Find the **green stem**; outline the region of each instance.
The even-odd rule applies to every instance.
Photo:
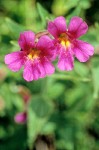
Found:
[[[59,74],[55,74],[51,76],[52,78],[64,80],[68,80],[77,81],[86,82],[90,82],[91,80],[92,79],[88,78],[74,77],[69,75]]]

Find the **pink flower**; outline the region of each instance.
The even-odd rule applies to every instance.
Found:
[[[35,34],[31,31],[26,31],[22,33],[21,32],[18,43],[21,49],[20,51],[13,52],[5,56],[5,64],[7,64],[9,69],[10,69],[15,72],[18,71],[24,66],[23,77],[26,81],[30,81],[45,77],[46,75],[50,75],[53,74],[55,69],[51,62],[55,57],[55,53],[53,49],[54,45],[49,37],[45,35],[39,38],[38,42],[35,42]]]
[[[23,113],[17,113],[14,118],[15,122],[18,123],[25,123],[27,118],[27,113],[25,112],[21,112]]]
[[[82,35],[86,33],[88,29],[88,27],[86,23],[81,19],[83,18],[76,17],[76,16],[72,18],[68,27],[68,29],[66,23],[65,18],[60,16],[61,17],[57,17],[54,21],[50,21],[48,24],[48,30],[50,34],[52,34],[55,39],[53,41],[57,48],[57,53],[59,57],[58,66],[61,70],[66,70],[68,71],[73,69],[74,65],[74,57],[75,57],[81,62],[86,62],[89,58],[89,57],[93,55],[94,51],[94,47],[88,43],[77,39],[78,38]]]

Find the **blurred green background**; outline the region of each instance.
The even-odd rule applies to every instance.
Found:
[[[48,149],[51,150],[99,150],[99,1],[97,0],[0,0],[0,150],[35,150],[35,141],[40,138],[45,139],[50,139],[49,145],[55,145]],[[47,25],[47,21],[61,15],[66,18],[67,23],[69,23],[71,16],[80,16],[88,23],[89,27],[88,33],[81,38],[82,39],[92,44],[95,48],[95,53],[93,57],[86,63],[81,63],[75,60],[75,67],[73,71],[69,72],[61,72],[56,67],[56,73],[49,77],[28,83],[22,77],[22,70],[16,73],[10,71],[4,63],[4,56],[7,54],[20,49],[17,42],[20,32],[27,30],[31,30],[37,33],[37,32],[45,30]],[[23,112],[26,110],[27,114],[27,119],[26,123],[22,124],[15,122],[14,118],[17,113]],[[24,102],[25,100],[29,101],[26,109]]]

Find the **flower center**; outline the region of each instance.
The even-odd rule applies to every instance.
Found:
[[[60,44],[65,47],[67,48],[70,47],[71,44],[69,40],[67,35],[65,34],[67,33],[62,33],[58,39]]]
[[[28,55],[28,57],[30,60],[34,60],[38,58],[39,58],[40,54],[40,51],[35,49],[32,49]]]

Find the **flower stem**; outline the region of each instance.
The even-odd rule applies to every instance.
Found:
[[[46,30],[41,32],[40,32],[36,34],[36,38],[39,38],[44,35],[50,35],[48,31]]]
[[[63,75],[57,74],[55,74],[51,76],[52,78],[64,80],[68,80],[77,81],[86,82],[90,82],[91,80],[92,79],[88,78],[74,77],[69,75],[65,75],[61,74]]]

